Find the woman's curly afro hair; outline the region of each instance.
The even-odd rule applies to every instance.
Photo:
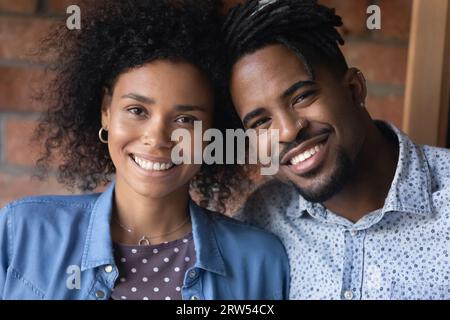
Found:
[[[72,190],[90,191],[111,181],[115,170],[106,145],[99,141],[98,132],[101,125],[101,105],[103,88],[113,88],[115,79],[123,72],[158,59],[164,59],[188,62],[201,69],[210,80],[215,91],[216,105],[214,127],[223,130],[226,122],[220,109],[228,106],[223,68],[220,62],[223,51],[220,40],[220,1],[208,0],[147,0],[99,1],[84,1],[81,6],[82,21],[81,30],[68,30],[63,24],[45,39],[43,49],[56,59],[50,68],[56,77],[44,94],[44,98],[49,107],[40,122],[35,135],[38,140],[45,139],[44,150],[37,163],[40,178],[45,178],[54,160],[58,158],[58,180]],[[191,188],[195,193],[201,205],[224,211],[233,190],[241,188],[245,168],[238,166],[203,165],[201,170],[191,182]]]

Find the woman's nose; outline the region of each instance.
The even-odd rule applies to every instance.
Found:
[[[174,143],[171,139],[171,134],[167,127],[161,121],[157,121],[157,123],[151,124],[147,127],[143,134],[141,139],[143,143],[150,146],[154,148],[173,148]]]

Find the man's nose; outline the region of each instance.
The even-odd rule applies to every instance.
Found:
[[[303,121],[295,114],[291,113],[287,113],[282,115],[277,119],[277,123],[274,127],[279,130],[279,136],[280,142],[288,143],[294,141],[303,127]]]

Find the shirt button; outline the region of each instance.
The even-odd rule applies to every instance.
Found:
[[[352,300],[353,298],[353,292],[350,290],[346,291],[344,293],[344,298],[347,300]]]
[[[99,290],[95,292],[96,297],[100,299],[104,297],[105,295],[105,293],[103,291]]]
[[[197,276],[197,272],[195,270],[191,270],[188,274],[188,276],[192,279],[196,277]]]
[[[193,300],[200,300],[200,299],[197,295],[193,295],[193,297],[192,295],[190,299]]]
[[[105,266],[104,270],[108,273],[111,273],[113,269],[114,268],[110,265],[106,265],[108,266]]]
[[[359,230],[351,230],[350,232],[351,236],[355,237],[356,235],[357,237],[358,231]]]

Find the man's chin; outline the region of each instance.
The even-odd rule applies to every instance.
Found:
[[[301,175],[294,174],[288,167],[283,168],[282,167],[278,176],[280,180],[293,185],[301,196],[306,200],[310,202],[320,203],[328,200],[338,194],[343,188],[350,178],[352,170],[352,164],[349,158],[344,152],[337,152],[337,157],[334,168],[327,173],[324,167],[319,167],[314,170],[309,171]]]

